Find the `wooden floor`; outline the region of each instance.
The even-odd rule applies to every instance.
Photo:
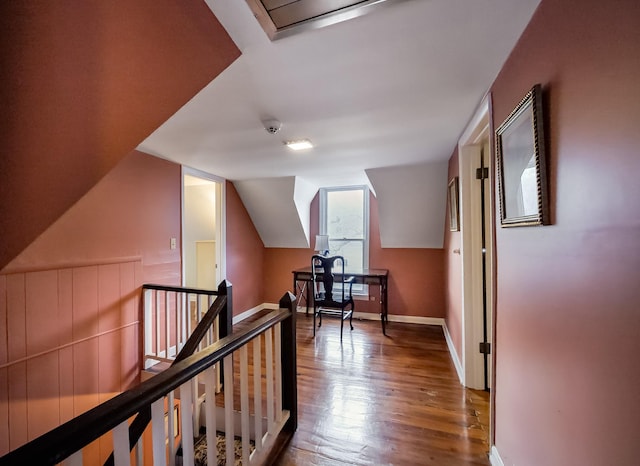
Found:
[[[339,319],[325,318],[315,337],[312,337],[312,317],[297,314],[298,420],[298,430],[275,463],[279,465],[438,465],[488,465],[488,393],[465,389],[460,385],[440,327],[391,322],[386,337],[381,334],[380,322],[354,320],[354,330],[350,331],[345,321],[344,340],[340,345]]]

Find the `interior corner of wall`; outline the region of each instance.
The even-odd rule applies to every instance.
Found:
[[[365,174],[365,177],[367,181],[366,183],[369,188],[370,192],[374,195],[373,196],[377,198],[377,195],[375,189],[371,180],[370,173],[371,169],[366,169],[364,170]]]
[[[310,247],[310,216],[311,203],[319,188],[314,184],[300,177],[296,176],[294,180],[294,188],[293,199],[300,222],[300,223],[305,235],[307,247]]]

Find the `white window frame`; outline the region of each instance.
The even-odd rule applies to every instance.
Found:
[[[327,234],[327,212],[328,192],[363,190],[363,231],[364,239],[354,238],[339,238],[342,239],[356,241],[362,241],[363,245],[363,269],[369,269],[369,226],[370,222],[369,199],[370,197],[368,185],[354,185],[350,186],[345,186],[320,188],[319,193],[319,234],[323,235]],[[353,295],[359,295],[368,296],[368,285],[353,285]]]

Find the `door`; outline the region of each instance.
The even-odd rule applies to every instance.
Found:
[[[481,143],[478,165],[476,176],[480,191],[477,200],[480,210],[480,247],[481,267],[473,281],[478,281],[481,291],[482,323],[482,340],[479,344],[479,349],[483,357],[483,368],[484,390],[489,390],[491,386],[491,365],[492,319],[491,305],[492,299],[492,264],[491,260],[492,254],[492,231],[490,211],[491,207],[490,198],[490,160],[491,154],[488,139]]]
[[[463,290],[462,304],[463,310],[463,353],[464,385],[475,389],[486,390],[491,387],[492,371],[492,330],[494,273],[493,234],[493,166],[490,147],[488,104],[481,108],[459,142],[460,209],[461,221],[462,286]]]
[[[183,209],[182,213],[183,227],[182,237],[183,241],[182,257],[183,261],[183,274],[182,281],[184,286],[195,288],[216,289],[221,280],[225,279],[224,228],[224,217],[223,206],[224,186],[223,181],[214,176],[184,167],[183,172]]]

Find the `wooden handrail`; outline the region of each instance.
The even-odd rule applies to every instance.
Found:
[[[232,286],[229,281],[223,280],[219,285],[217,291],[205,290],[196,291],[195,289],[151,284],[143,285],[143,289],[150,289],[162,291],[205,294],[218,296],[217,297],[189,337],[171,365],[172,367],[178,362],[193,354],[217,317],[220,316],[219,337],[224,338],[232,332],[231,324],[232,320],[231,292]],[[129,450],[133,449],[151,420],[151,409],[150,405],[141,409],[129,427]],[[105,462],[103,466],[114,466],[114,456],[113,451]],[[221,313],[225,308],[227,312]]]
[[[177,362],[169,368],[134,388],[115,397],[88,411],[0,458],[0,465],[21,465],[25,464],[52,465],[58,463],[140,411],[146,409],[154,402],[191,379],[209,367],[217,363],[271,327],[288,319],[294,323],[293,329],[287,325],[295,339],[295,312],[293,296],[289,293],[279,303],[287,305],[287,309],[276,310],[251,324],[242,332],[224,337],[202,351]],[[286,389],[289,395],[295,390],[295,380],[290,380]],[[287,369],[288,377],[295,377],[295,367]],[[285,331],[286,346],[291,346],[291,336]],[[291,406],[291,399],[286,404]]]
[[[147,289],[154,290],[163,291],[178,292],[194,294],[213,295],[220,295],[220,289],[216,290],[202,289],[174,286],[155,284],[143,284],[142,287],[143,290]]]

